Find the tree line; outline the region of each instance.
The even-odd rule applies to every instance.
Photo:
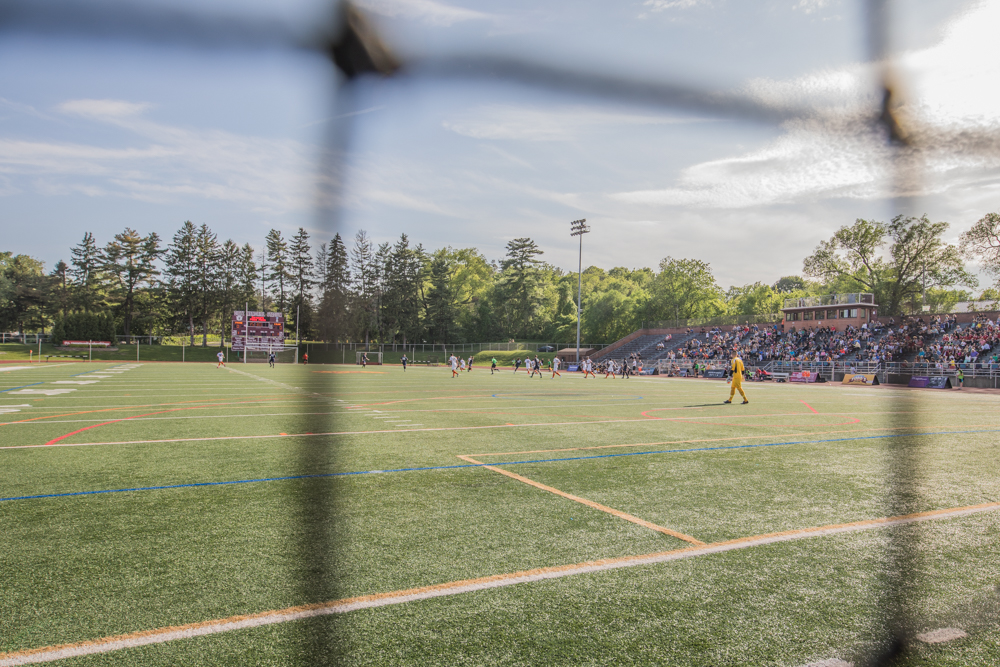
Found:
[[[492,261],[475,248],[441,248],[430,252],[403,233],[394,243],[375,243],[363,229],[347,244],[339,234],[315,247],[303,227],[288,239],[272,228],[260,250],[220,238],[207,226],[186,221],[167,243],[154,232],[144,235],[129,227],[101,245],[89,231],[47,275],[41,261],[26,255],[0,251],[0,324],[6,331],[43,331],[82,313],[104,318],[119,337],[181,335],[207,343],[209,334],[227,340],[232,310],[243,309],[285,312],[289,332],[298,326],[302,338],[332,342],[427,343],[528,339],[570,344],[575,340],[577,275],[543,261],[544,252],[530,237],[509,240],[504,257]],[[666,257],[654,268],[587,268],[582,275],[582,331],[585,342],[611,342],[650,322],[706,321],[724,316],[739,321],[762,319],[779,312],[784,298],[847,292],[873,292],[881,314],[898,315],[929,310],[940,313],[969,298],[979,283],[963,262],[977,259],[987,272],[1000,278],[1000,214],[988,214],[962,235],[958,245],[943,241],[949,223],[899,215],[888,223],[861,219],[840,229],[804,259],[802,276],[785,276],[770,285],[759,282],[722,289],[708,263],[701,260]],[[993,287],[979,296],[998,301],[1000,293]]]

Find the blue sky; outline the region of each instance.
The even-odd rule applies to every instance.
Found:
[[[845,0],[643,0],[486,3],[454,0],[358,0],[390,44],[407,62],[475,54],[511,55],[560,66],[696,85],[715,92],[741,93],[774,108],[805,104],[817,111],[808,117],[770,125],[494,81],[447,80],[421,76],[364,82],[350,101],[337,100],[336,73],[317,56],[277,51],[211,51],[8,34],[0,53],[0,211],[5,249],[36,255],[52,267],[89,230],[103,243],[127,225],[168,239],[184,220],[209,224],[222,237],[259,246],[272,226],[288,234],[306,226],[317,241],[365,228],[376,241],[394,240],[403,231],[429,248],[474,246],[496,259],[513,236],[533,236],[553,264],[575,269],[576,250],[568,222],[585,216],[593,228],[584,245],[584,265],[654,267],[665,255],[709,260],[724,287],[801,272],[801,259],[838,227],[861,217],[889,218],[896,208],[952,223],[953,237],[999,205],[1000,150],[989,142],[962,139],[964,131],[995,132],[1000,114],[1000,64],[989,27],[1000,24],[1000,1],[891,3],[893,59],[906,94],[904,111],[921,140],[916,156],[927,169],[919,189],[891,181],[889,149],[863,123],[878,101],[862,18],[865,3]],[[340,213],[334,223],[316,213],[318,170],[332,119],[352,112]],[[329,10],[312,1],[273,3],[224,1],[208,8],[285,22],[302,31],[322,21]],[[185,0],[168,4],[203,12],[205,4]]]

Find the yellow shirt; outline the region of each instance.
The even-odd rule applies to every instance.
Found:
[[[738,357],[734,357],[732,361],[732,370],[734,379],[741,379],[744,371],[744,366],[742,360]]]

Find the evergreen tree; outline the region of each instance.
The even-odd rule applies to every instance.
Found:
[[[198,303],[198,308],[202,323],[203,347],[207,345],[207,334],[209,327],[209,317],[212,312],[216,296],[217,266],[219,247],[216,234],[211,231],[206,224],[202,224],[198,230],[195,240],[195,257]]]
[[[455,314],[454,299],[451,287],[451,268],[446,258],[440,254],[430,263],[430,277],[431,285],[427,297],[427,334],[434,343],[447,344],[453,342],[455,337]]]
[[[86,232],[81,243],[71,249],[71,267],[68,274],[72,278],[74,295],[74,307],[88,312],[99,309],[105,305],[101,291],[105,286],[104,276],[101,272],[102,256],[92,233]]]
[[[290,274],[289,269],[290,267],[288,245],[278,230],[271,229],[266,236],[266,257],[268,264],[267,279],[273,283],[277,283],[275,295],[277,296],[277,312],[285,312],[286,300],[286,287],[289,282]]]
[[[159,272],[156,267],[156,261],[161,253],[159,236],[154,232],[145,237],[140,236],[134,229],[126,228],[123,232],[115,235],[114,239],[104,247],[102,269],[111,277],[121,306],[126,340],[130,343],[135,304],[136,290],[144,285],[152,285]]]
[[[247,307],[254,310],[258,309],[256,285],[257,277],[257,268],[254,258],[254,251],[251,244],[247,243],[239,250],[238,267],[238,280],[239,290],[236,296],[236,303],[237,309]],[[259,304],[259,309],[264,310],[263,304]]]
[[[234,241],[228,240],[219,248],[218,255],[216,276],[217,282],[217,300],[220,316],[220,348],[224,348],[227,334],[231,329],[233,311],[237,309],[243,310],[243,302],[236,302],[242,293],[241,286],[241,249]]]
[[[531,330],[541,304],[540,276],[538,267],[542,262],[535,258],[543,253],[531,238],[515,238],[507,244],[507,254],[501,265],[503,270],[502,281],[502,290],[504,302],[504,308],[509,335],[517,337],[527,335]]]
[[[349,312],[349,302],[351,286],[351,279],[347,249],[338,232],[330,242],[325,259],[325,268],[321,285],[321,297],[317,321],[320,336],[323,340],[336,341],[348,338]]]
[[[183,321],[188,329],[191,345],[194,345],[194,316],[197,308],[198,294],[197,288],[198,266],[196,261],[197,253],[197,230],[191,221],[185,221],[182,226],[175,234],[165,253],[168,301],[172,312]]]
[[[351,251],[350,270],[353,291],[352,298],[353,304],[352,313],[355,318],[357,331],[364,336],[366,347],[368,347],[372,331],[377,329],[377,303],[376,298],[378,287],[378,273],[373,245],[365,230],[359,230],[355,237],[355,243]]]

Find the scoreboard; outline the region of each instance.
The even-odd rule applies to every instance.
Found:
[[[285,332],[285,319],[283,313],[254,311],[234,311],[231,331],[232,349],[236,351],[248,350],[255,351],[282,350],[284,346]]]

